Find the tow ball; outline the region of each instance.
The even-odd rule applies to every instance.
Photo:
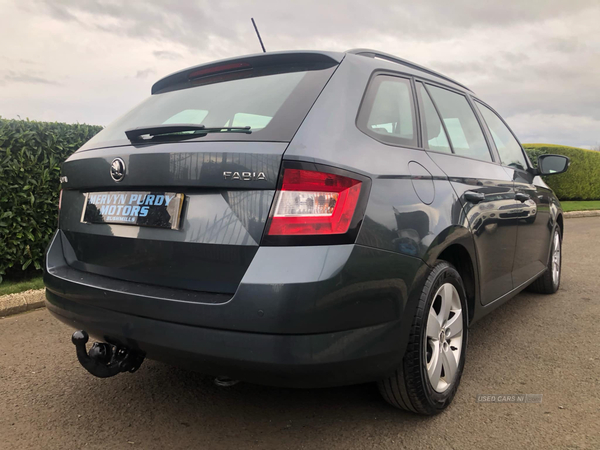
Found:
[[[88,372],[97,377],[106,378],[114,376],[122,372],[128,372],[132,373],[138,370],[144,360],[145,354],[127,348],[98,342],[94,343],[90,349],[89,354],[86,350],[86,345],[89,339],[89,334],[85,331],[81,330],[73,333],[72,337],[72,341],[76,348],[77,357],[80,363]]]

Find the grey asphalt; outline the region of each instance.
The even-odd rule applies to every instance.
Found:
[[[100,449],[157,448],[232,449],[259,448],[282,449],[426,448],[430,449],[543,448],[600,449],[600,308],[599,289],[600,217],[566,220],[562,289],[554,296],[522,293],[472,327],[463,381],[452,406],[443,414],[429,419],[398,411],[384,403],[373,385],[316,390],[279,389],[247,384],[222,389],[213,385],[210,378],[148,360],[136,374],[124,374],[104,380],[93,377],[78,365],[70,338],[72,330],[53,319],[45,309],[21,314],[0,320],[0,449],[42,448],[47,449],[96,448]],[[476,403],[477,394],[543,394],[542,403]]]

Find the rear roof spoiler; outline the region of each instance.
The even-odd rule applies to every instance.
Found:
[[[152,86],[151,93],[155,94],[162,91],[171,86],[178,85],[189,82],[188,76],[195,72],[202,71],[220,66],[231,66],[235,63],[245,63],[253,68],[257,68],[280,65],[301,64],[313,64],[336,65],[340,63],[344,57],[344,53],[310,51],[297,51],[291,52],[276,52],[262,53],[227,59],[191,67],[174,73],[163,78],[158,81]]]

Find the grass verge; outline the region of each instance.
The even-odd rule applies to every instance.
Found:
[[[4,279],[0,286],[0,296],[4,295],[17,293],[26,291],[32,289],[40,289],[44,287],[42,275],[28,280],[14,281]]]
[[[565,212],[574,211],[596,210],[600,210],[600,201],[562,201],[561,203],[562,207]]]

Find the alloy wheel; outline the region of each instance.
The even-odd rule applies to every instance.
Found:
[[[445,283],[437,291],[431,304],[427,320],[425,337],[424,356],[427,374],[432,387],[435,391],[441,393],[448,389],[456,377],[461,356],[463,336],[463,312],[459,293],[453,284]]]
[[[557,286],[559,282],[560,278],[561,260],[561,253],[560,236],[558,231],[555,231],[553,242],[552,265],[552,280],[554,285]]]

